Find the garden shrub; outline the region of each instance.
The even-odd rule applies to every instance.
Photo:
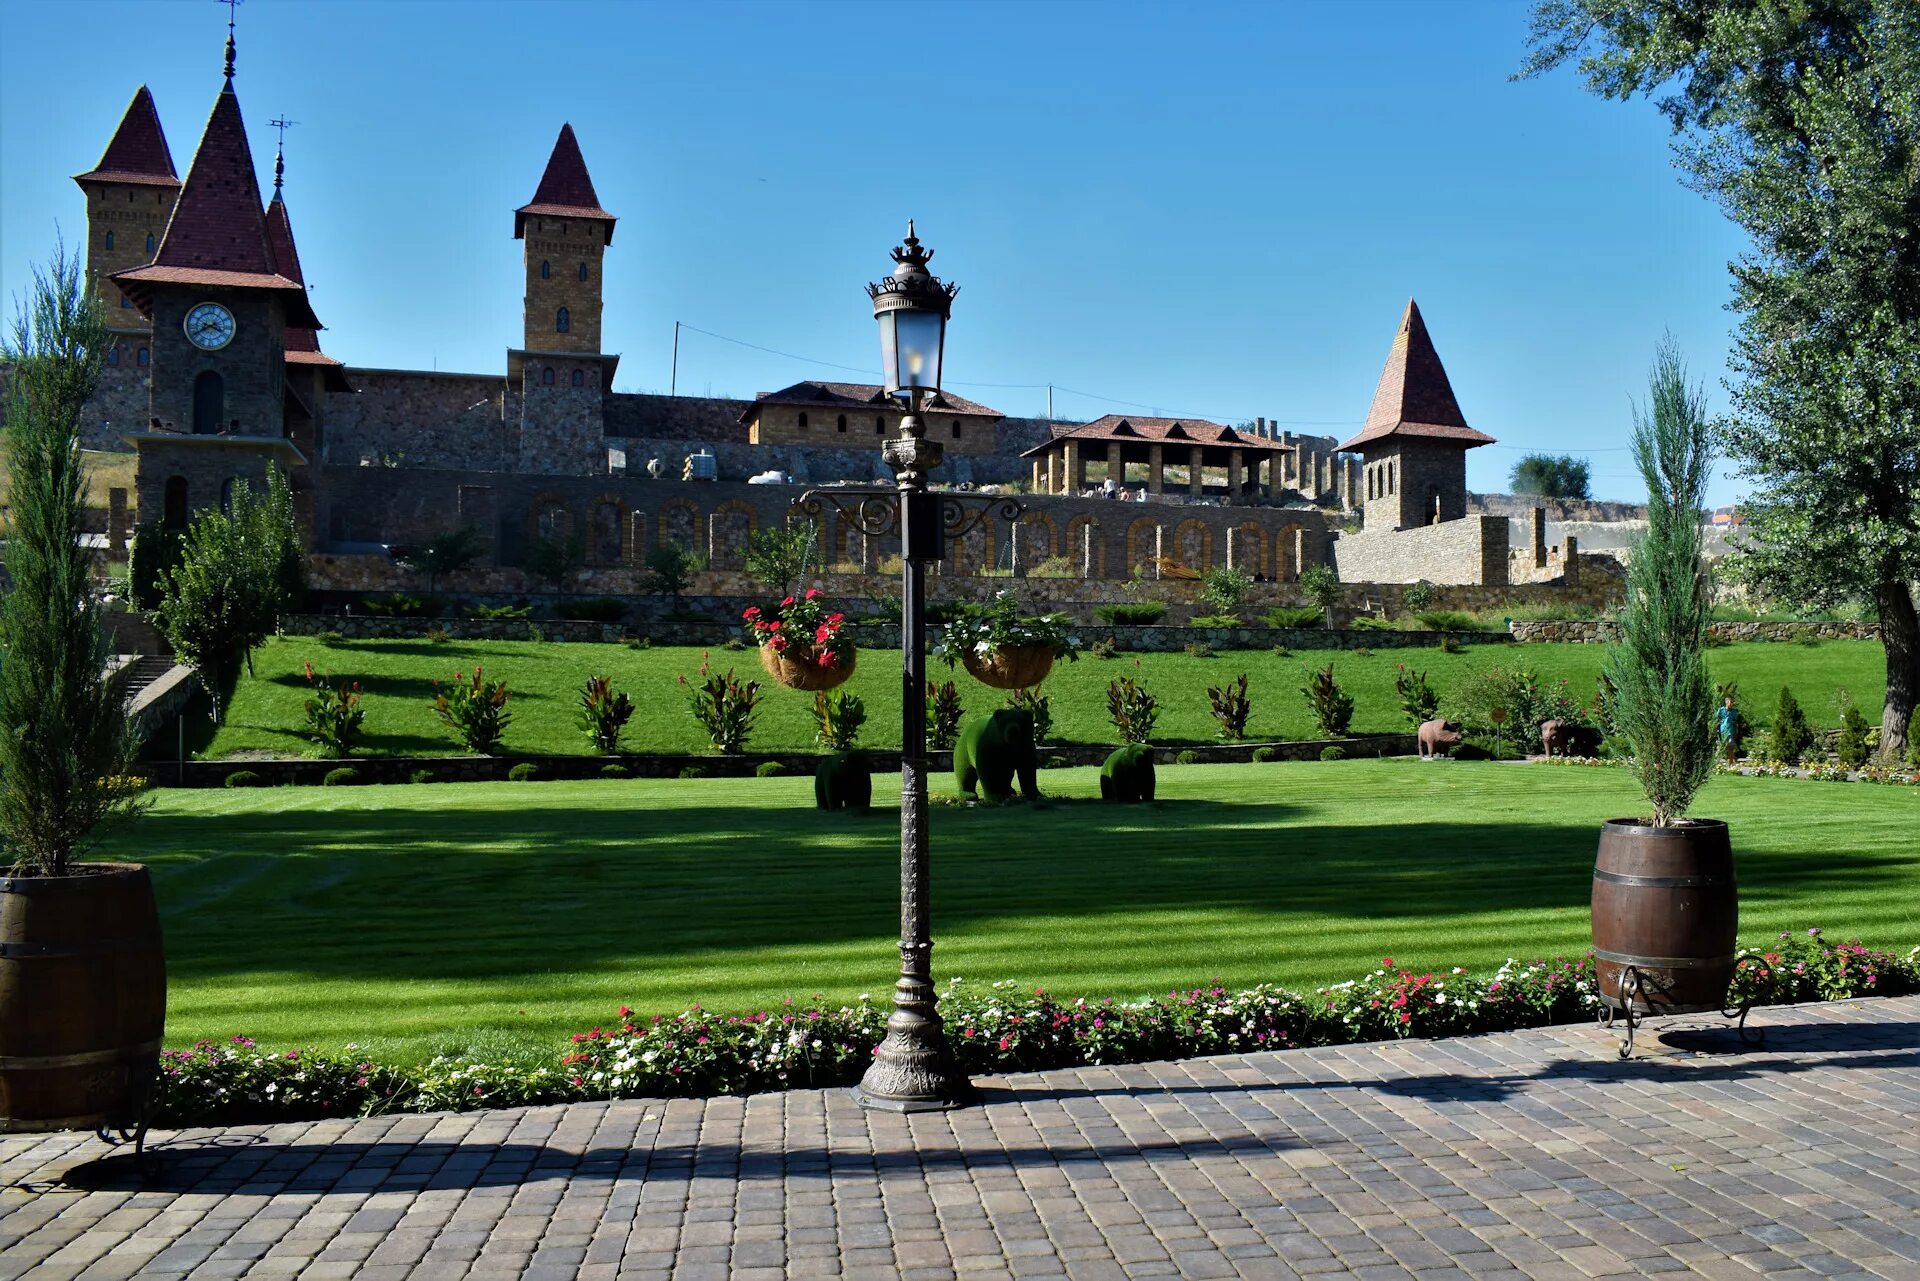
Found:
[[[1352,630],[1365,631],[1396,631],[1403,630],[1400,625],[1394,621],[1384,617],[1362,615],[1352,618],[1350,626]]]
[[[842,689],[816,691],[814,697],[814,713],[817,729],[816,736],[821,746],[830,753],[846,753],[854,747],[859,732],[866,720],[864,701],[857,695]]]
[[[721,648],[730,652],[744,652],[749,649],[748,645],[737,637],[730,637],[722,642]]]
[[[1110,636],[1104,639],[1094,641],[1089,647],[1089,652],[1095,657],[1101,659],[1112,659],[1118,655],[1120,648],[1116,638]]]
[[[1439,708],[1438,694],[1430,685],[1425,671],[1413,671],[1403,663],[1396,663],[1395,692],[1401,710],[1412,728],[1416,729],[1425,722],[1436,718]]]
[[[449,640],[449,632],[443,627],[437,625],[427,629],[424,635],[425,640],[434,644],[442,644]]]
[[[1847,699],[1841,712],[1841,725],[1836,742],[1836,757],[1840,765],[1849,770],[1861,769],[1866,763],[1870,753],[1869,724],[1856,705]]]
[[[318,677],[309,661],[303,665],[306,683],[314,688],[313,696],[304,701],[305,734],[317,744],[323,756],[337,758],[349,757],[357,744],[365,714],[360,683],[330,685],[325,677]]]
[[[360,603],[360,613],[378,617],[407,618],[428,618],[436,616],[439,611],[438,603],[404,593],[396,592],[388,595],[364,597]]]
[[[1274,657],[1284,659],[1289,659],[1294,656],[1291,648],[1283,644],[1277,644],[1271,647],[1270,652]]]
[[[757,765],[755,769],[755,776],[761,778],[781,777],[789,775],[790,771],[786,765],[778,761],[765,761]]]
[[[315,639],[324,646],[332,647],[346,643],[344,635],[336,629],[328,629],[317,633]]]
[[[1248,693],[1248,675],[1243,672],[1234,681],[1220,687],[1209,687],[1207,691],[1211,712],[1219,726],[1220,737],[1226,741],[1238,741],[1245,738],[1247,722],[1250,716],[1250,699]]]
[[[629,639],[625,642],[627,649],[637,651],[643,651],[651,648],[651,639],[643,636]]]
[[[475,605],[468,608],[467,615],[469,619],[486,621],[503,620],[526,620],[531,618],[532,610],[530,605]]]
[[[614,692],[610,676],[589,676],[583,687],[576,719],[591,745],[600,753],[610,755],[618,753],[624,728],[636,709],[627,694]]]
[[[702,779],[709,777],[710,771],[704,766],[690,764],[682,768],[678,774],[678,778],[685,780]]]
[[[939,685],[929,681],[927,685],[927,747],[937,751],[951,750],[958,736],[964,710],[955,681],[950,680]]]
[[[621,780],[630,779],[635,776],[631,768],[623,764],[615,762],[604,765],[599,772],[599,777],[611,780]]]
[[[410,783],[418,785],[430,784],[436,782],[436,776],[432,770],[425,768],[413,770],[409,777]]]
[[[1189,626],[1196,628],[1227,629],[1240,627],[1242,620],[1238,614],[1213,614],[1211,615],[1196,615],[1190,619]]]
[[[233,771],[226,775],[222,784],[224,788],[254,788],[266,786],[265,781],[261,775],[254,771],[242,769]]]
[[[1441,651],[1446,654],[1456,654],[1462,651],[1461,641],[1451,635],[1444,635],[1440,644]]]
[[[1155,765],[1151,749],[1143,744],[1127,744],[1111,754],[1103,763],[1100,774],[1101,799],[1113,803],[1130,803],[1149,802],[1155,799],[1156,791]]]
[[[1346,759],[1348,754],[1342,746],[1330,744],[1322,748],[1318,758],[1323,761],[1336,761]]]
[[[435,681],[436,694],[433,703],[436,714],[444,723],[452,727],[470,752],[482,755],[495,755],[502,743],[505,728],[510,724],[511,715],[506,709],[510,694],[506,680],[491,681],[484,678],[481,667],[476,665],[471,675],[458,671],[445,688]]]
[[[1204,641],[1195,641],[1187,644],[1183,649],[1187,657],[1203,659],[1215,657],[1215,651],[1211,645]]]
[[[1044,559],[1028,571],[1028,577],[1043,579],[1069,579],[1081,577],[1081,567],[1068,557],[1055,556]]]
[[[1435,585],[1425,580],[1419,580],[1406,586],[1402,594],[1402,606],[1408,612],[1418,616],[1433,609],[1438,595]]]
[[[1033,724],[1033,740],[1036,747],[1047,741],[1052,735],[1053,721],[1049,696],[1038,693],[1036,689],[1021,689],[1009,692],[1004,706],[1026,712],[1031,716]]]
[[[1300,629],[1320,627],[1326,611],[1320,606],[1303,607],[1277,607],[1267,610],[1262,620],[1266,627],[1277,629]]]
[[[1338,597],[1339,579],[1334,567],[1319,563],[1301,572],[1299,579],[1301,590],[1307,599],[1323,611],[1330,610]]]
[[[1042,768],[1053,769],[1070,768],[1071,762],[1063,756],[1055,755],[1046,758],[1042,763]]]
[[[1342,690],[1335,680],[1333,664],[1331,660],[1325,668],[1315,670],[1310,676],[1308,685],[1301,690],[1322,733],[1327,737],[1344,737],[1348,734],[1354,710],[1354,699]]]
[[[627,603],[619,597],[597,597],[580,600],[562,600],[557,607],[561,619],[607,623],[617,623],[623,620],[627,612]]]
[[[359,785],[362,781],[361,773],[354,767],[338,767],[327,772],[322,779],[322,787],[342,787]]]
[[[1259,763],[1269,763],[1275,761],[1279,758],[1279,752],[1274,746],[1264,745],[1255,748],[1252,753],[1252,760]]]
[[[863,813],[870,809],[872,787],[870,762],[863,752],[838,749],[825,757],[816,770],[814,779],[816,807],[822,810]]]
[[[1783,685],[1780,692],[1769,737],[1769,757],[1786,765],[1797,765],[1813,745],[1813,734],[1807,723],[1803,710],[1789,688]]]
[[[1234,615],[1253,584],[1253,577],[1237,567],[1216,566],[1207,570],[1202,578],[1201,599],[1214,607],[1222,615]]]
[[[689,688],[689,701],[692,714],[706,732],[713,750],[725,754],[737,754],[745,749],[752,727],[760,685],[756,680],[737,680],[731,668],[723,676],[711,673],[708,663],[703,660],[697,683],[689,683],[684,675],[678,676],[679,683]]]
[[[129,591],[136,606],[143,611],[151,611],[157,608],[163,596],[169,575],[181,562],[182,531],[168,529],[157,522],[147,522],[138,527],[128,547],[128,577]]]
[[[1414,619],[1429,630],[1441,632],[1465,632],[1485,630],[1480,622],[1473,614],[1463,611],[1436,611],[1430,610],[1417,613]]]
[[[507,776],[510,781],[519,782],[526,782],[537,781],[540,776],[539,766],[531,762],[522,762],[510,767]]]
[[[1157,701],[1145,687],[1131,676],[1119,678],[1109,683],[1107,693],[1110,719],[1124,744],[1144,744],[1149,741],[1160,710]]]
[[[1111,626],[1145,626],[1159,623],[1165,616],[1167,609],[1165,602],[1153,601],[1133,601],[1108,603],[1096,606],[1093,611],[1096,621]]]
[[[1200,758],[1197,752],[1191,749],[1187,749],[1176,753],[1175,762],[1182,765],[1190,765],[1197,764]]]

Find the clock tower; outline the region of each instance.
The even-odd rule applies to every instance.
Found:
[[[287,469],[306,460],[286,435],[285,338],[288,328],[319,329],[302,284],[281,273],[269,240],[265,213],[233,78],[233,43],[229,38],[225,84],[217,99],[153,261],[109,276],[152,326],[149,406],[145,427],[127,436],[138,452],[138,506],[143,521],[182,522],[189,511],[226,500],[234,480],[256,480],[270,462]]]

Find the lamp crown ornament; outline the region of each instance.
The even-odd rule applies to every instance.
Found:
[[[936,251],[924,247],[915,232],[914,220],[910,219],[904,243],[889,251],[896,265],[888,279],[867,285],[869,296],[878,301],[885,295],[892,295],[903,302],[910,298],[916,300],[908,304],[946,311],[960,288],[957,284],[939,281],[926,267]]]

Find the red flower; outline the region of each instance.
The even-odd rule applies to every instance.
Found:
[[[743,611],[742,617],[751,619],[755,617],[761,612],[757,606],[751,606]]]
[[[812,600],[819,596],[820,592],[816,589],[808,589],[804,594],[804,599],[808,600]]]
[[[784,598],[781,603],[782,608],[792,606],[795,602],[795,598],[790,595]]]
[[[833,655],[829,652],[823,651],[818,654],[818,664],[824,669],[832,667],[834,663]]]

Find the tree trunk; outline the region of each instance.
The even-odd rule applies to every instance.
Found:
[[[1881,728],[1881,757],[1884,764],[1898,765],[1908,750],[1908,734],[1920,686],[1920,620],[1910,584],[1897,575],[1883,580],[1876,593],[1886,665],[1886,691]]]

